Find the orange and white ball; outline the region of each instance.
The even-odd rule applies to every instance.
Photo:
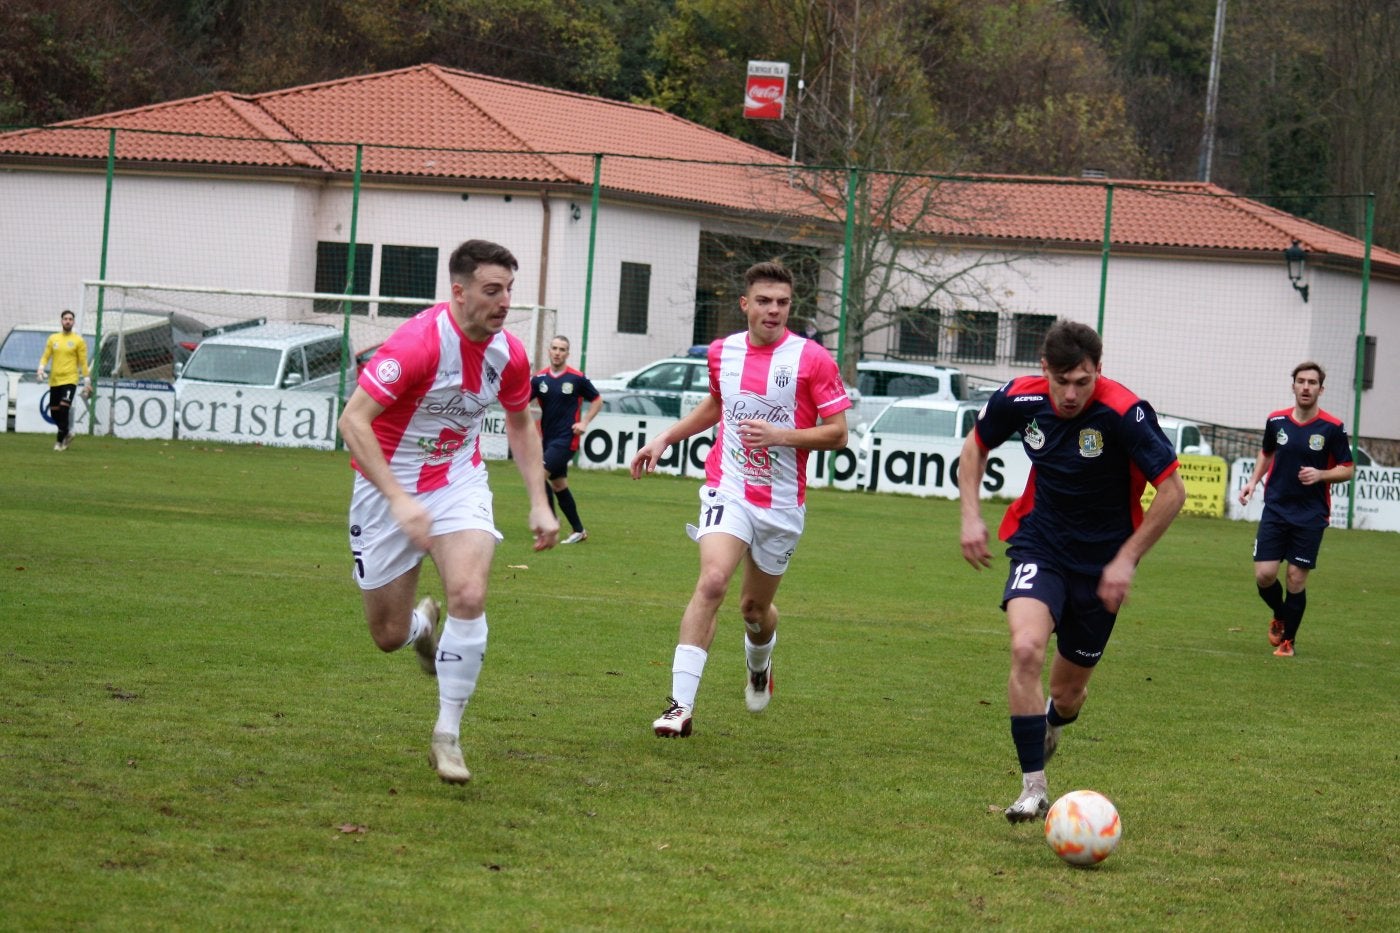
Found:
[[[1044,829],[1047,844],[1062,860],[1075,865],[1092,865],[1101,862],[1115,851],[1121,836],[1121,820],[1114,804],[1103,794],[1090,790],[1077,790],[1068,793],[1056,800],[1047,813]]]

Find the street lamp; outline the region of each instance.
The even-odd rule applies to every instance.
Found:
[[[1302,281],[1306,271],[1306,262],[1309,254],[1307,250],[1301,246],[1300,241],[1295,238],[1289,247],[1283,251],[1287,267],[1289,280],[1295,290],[1300,293],[1304,302],[1308,302],[1309,290],[1309,285]]]

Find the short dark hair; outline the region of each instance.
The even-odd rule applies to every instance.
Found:
[[[1098,333],[1086,324],[1060,319],[1046,332],[1042,346],[1042,357],[1047,368],[1052,372],[1063,373],[1073,369],[1087,359],[1096,369],[1100,364],[1102,352],[1102,340]]]
[[[550,340],[551,345],[555,341],[561,341],[565,343],[567,347],[571,347],[571,342],[567,336],[560,334],[555,334]]]
[[[450,278],[454,280],[466,280],[472,278],[478,265],[500,265],[518,271],[518,262],[511,252],[503,246],[489,241],[474,239],[463,242],[456,248],[449,259],[448,268]]]
[[[1310,370],[1315,370],[1318,374],[1319,387],[1325,385],[1325,380],[1326,376],[1325,371],[1321,365],[1313,361],[1306,361],[1296,366],[1292,372],[1292,379],[1296,381],[1298,374],[1303,371]]]
[[[60,314],[61,319],[65,316],[69,316],[76,317],[73,311],[69,309],[64,309]]]
[[[779,260],[772,260],[753,264],[744,274],[746,290],[752,287],[757,281],[772,281],[787,284],[790,288],[793,284],[793,275]]]

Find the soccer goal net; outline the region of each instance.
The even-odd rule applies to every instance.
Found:
[[[360,368],[402,322],[434,302],[421,299],[251,290],[94,280],[84,282],[79,328],[89,339],[98,390],[91,415],[96,433],[120,436],[169,437],[333,448],[340,404],[354,389]],[[505,327],[525,344],[534,370],[545,365],[556,318],[556,310],[540,306],[513,306]]]

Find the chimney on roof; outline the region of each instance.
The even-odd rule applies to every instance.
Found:
[[[1105,170],[1100,169],[1086,168],[1081,171],[1081,177],[1088,179],[1106,179],[1107,175]]]

